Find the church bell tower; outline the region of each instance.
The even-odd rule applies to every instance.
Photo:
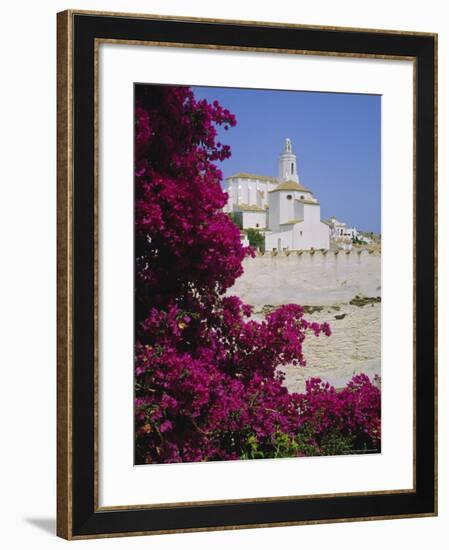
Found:
[[[292,148],[291,140],[288,138],[286,138],[284,144],[284,149],[279,157],[279,161],[278,176],[280,181],[293,181],[299,183],[299,179],[297,171],[297,164],[296,155],[293,153]]]

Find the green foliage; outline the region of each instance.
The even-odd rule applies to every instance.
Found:
[[[264,247],[265,240],[263,235],[262,234],[259,230],[253,228],[249,228],[246,232],[250,245],[258,249],[263,249]]]
[[[255,434],[251,434],[247,439],[244,445],[244,450],[241,456],[242,459],[257,459],[266,458],[264,453],[259,446],[258,440]]]
[[[231,214],[230,212],[230,218],[239,229],[242,230],[242,217],[241,213],[236,212],[232,212]]]
[[[243,452],[240,458],[245,459],[284,458],[306,456],[327,456],[349,454],[360,450],[355,444],[354,438],[342,434],[335,430],[327,432],[318,443],[316,435],[310,427],[305,425],[296,436],[292,436],[286,433],[279,431],[275,432],[270,438],[260,442],[254,433],[249,434],[243,446]]]
[[[258,440],[257,436],[253,433],[248,436],[243,446],[244,450],[241,459],[283,458],[300,456],[300,446],[295,438],[283,432],[277,431],[269,438],[261,442]]]
[[[301,449],[304,456],[314,456],[318,455],[323,456],[350,454],[358,449],[353,436],[344,435],[336,429],[331,429],[318,436],[310,425],[305,424],[302,428],[297,438],[301,445]]]

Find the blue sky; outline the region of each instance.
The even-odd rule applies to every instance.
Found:
[[[237,172],[248,172],[263,175],[277,176],[277,162],[286,136],[292,140],[293,150],[296,155],[300,182],[312,191],[321,204],[321,218],[326,219],[332,215],[362,230],[380,233],[380,201],[381,163],[380,148],[381,96],[370,95],[303,92],[194,87],[195,97],[218,101],[236,115],[237,126],[227,131],[220,130],[219,140],[231,146],[232,156],[220,165],[225,177]]]

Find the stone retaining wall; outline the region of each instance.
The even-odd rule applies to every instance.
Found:
[[[288,303],[297,303],[303,305],[330,305],[349,302],[356,296],[381,297],[381,255],[377,252],[370,253],[366,250],[353,250],[349,252],[341,251],[292,252],[288,255],[281,253],[274,256],[269,252],[244,260],[244,273],[228,293],[240,296],[245,302],[255,306],[256,310],[266,305],[275,306]]]

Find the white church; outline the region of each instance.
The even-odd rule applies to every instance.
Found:
[[[290,139],[286,138],[283,151],[279,157],[277,178],[245,173],[238,173],[225,179],[225,190],[228,194],[228,202],[224,209],[227,213],[234,213],[243,229],[254,228],[261,230],[265,236],[265,250],[270,251],[323,249],[328,250],[330,246],[330,227],[320,220],[320,205],[311,190],[307,188],[299,181],[296,156],[293,152]]]

